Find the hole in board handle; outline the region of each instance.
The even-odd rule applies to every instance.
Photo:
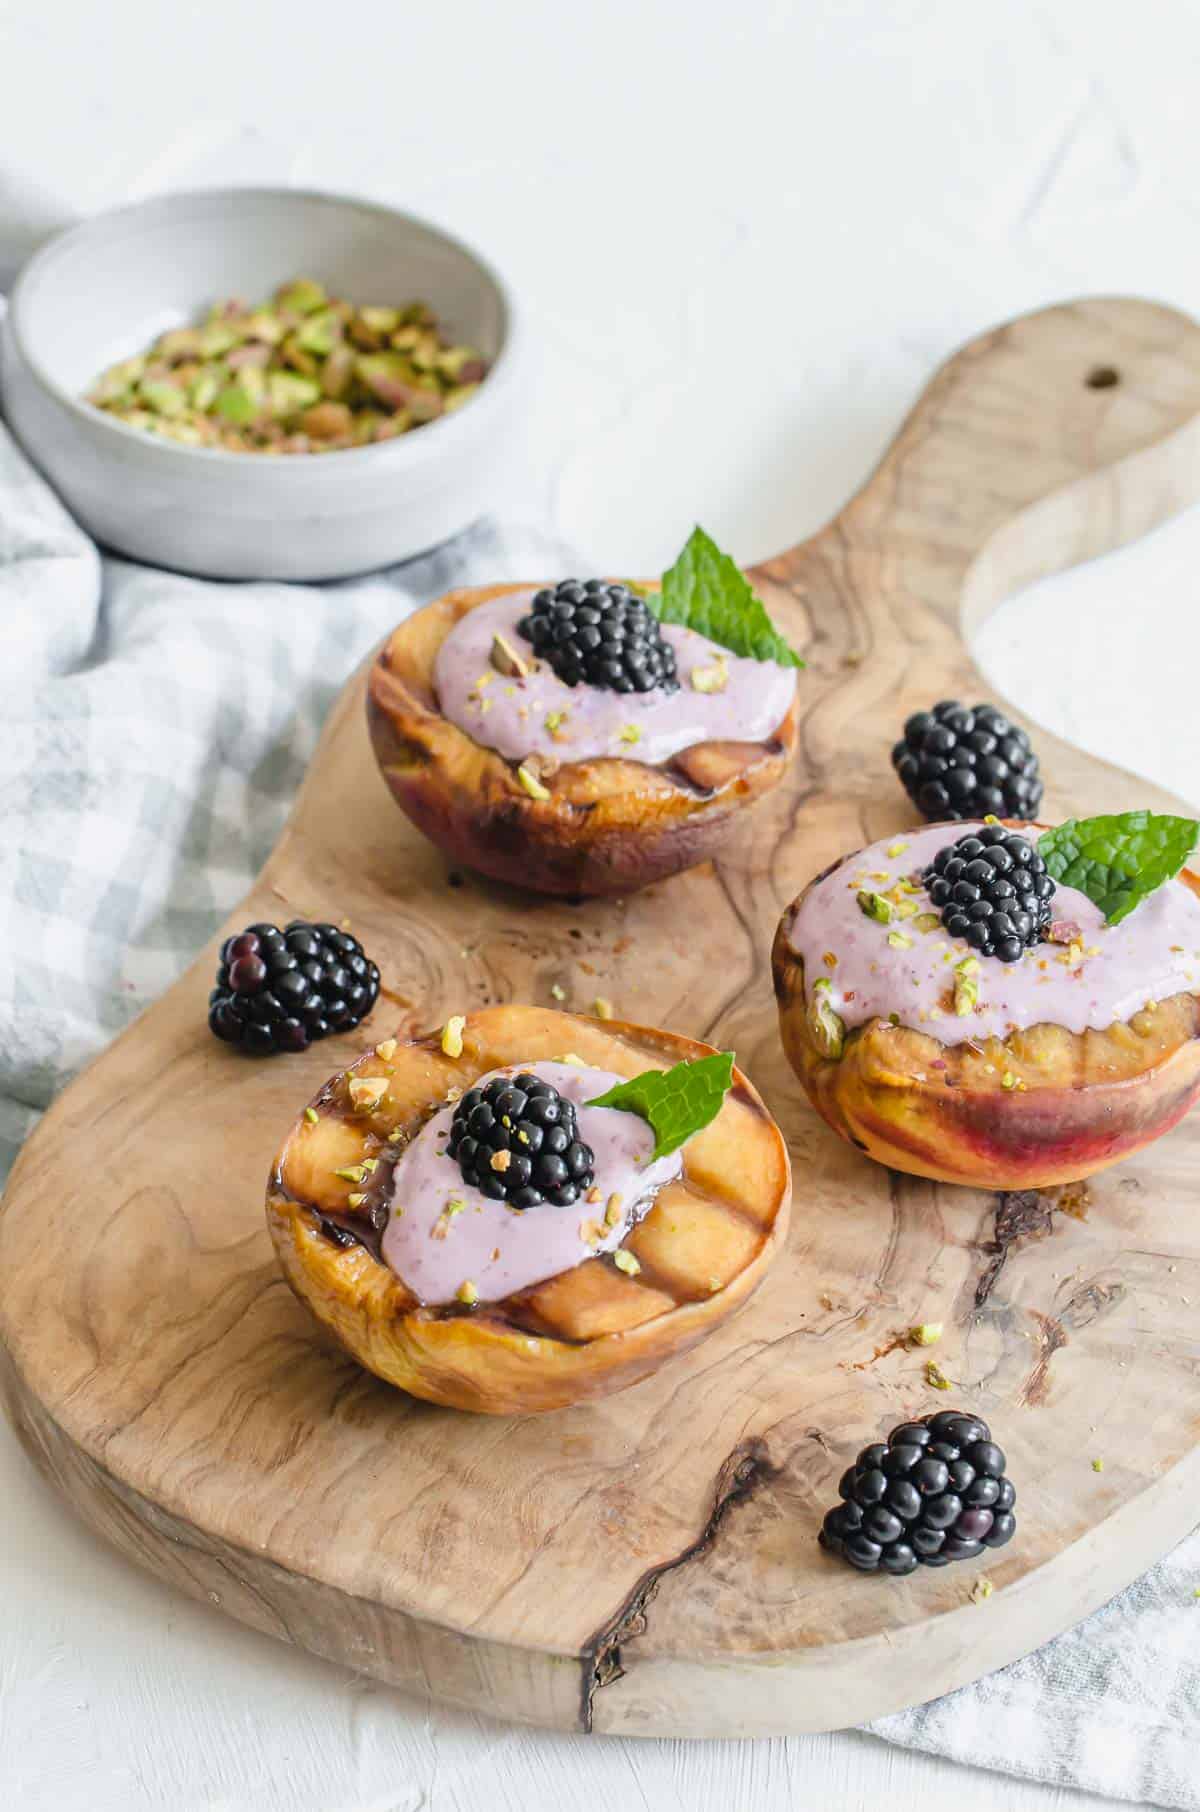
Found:
[[[1115,387],[1120,383],[1120,374],[1113,366],[1096,366],[1088,374],[1085,381],[1088,388],[1095,390],[1103,390]]]

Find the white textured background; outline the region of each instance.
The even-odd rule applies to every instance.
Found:
[[[71,212],[180,180],[279,177],[371,192],[442,219],[489,249],[522,292],[543,360],[536,410],[498,499],[508,513],[550,526],[607,570],[655,571],[698,517],[745,561],[767,555],[818,526],[858,484],[934,364],[962,340],[1012,313],[1080,292],[1141,291],[1200,313],[1200,10],[1192,0],[927,0],[686,0],[611,0],[587,14],[577,0],[205,1],[0,0],[0,147]],[[673,1812],[876,1807],[1076,1809],[1102,1802],[964,1771],[851,1735],[756,1744],[623,1744],[527,1733],[421,1707],[248,1634],[159,1588],[102,1551],[50,1498],[0,1431],[0,1809],[16,1812],[591,1812],[598,1803]],[[978,652],[994,684],[1059,731],[1200,801],[1195,675],[1200,669],[1200,515],[1140,547],[1018,599],[989,624]]]

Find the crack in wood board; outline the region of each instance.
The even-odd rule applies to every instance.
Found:
[[[647,1570],[624,1602],[584,1648],[582,1658],[581,1729],[586,1733],[592,1733],[595,1693],[623,1677],[622,1644],[646,1633],[647,1611],[663,1578],[708,1553],[730,1509],[747,1502],[763,1482],[778,1475],[780,1469],[770,1461],[766,1442],[755,1436],[735,1447],[718,1471],[710,1514],[699,1536],[677,1555]]]

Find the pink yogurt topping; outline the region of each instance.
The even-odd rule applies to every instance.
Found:
[[[795,693],[795,670],[731,654],[695,631],[665,624],[662,634],[675,647],[680,684],[677,692],[619,693],[586,685],[567,687],[544,662],[525,679],[506,678],[491,665],[493,637],[498,632],[522,658],[534,659],[532,645],[519,635],[517,624],[529,611],[533,590],[495,599],[468,612],[448,635],[435,657],[434,686],[442,714],[477,742],[516,762],[533,753],[565,762],[611,756],[657,765],[690,746],[709,740],[764,741],[772,736],[787,714]],[[693,670],[714,668],[719,658],[728,675],[722,691],[699,692],[690,681]],[[565,714],[555,730],[546,727],[548,714]]]
[[[959,1018],[947,1002],[956,963],[973,954],[964,941],[950,938],[941,927],[922,934],[908,917],[883,924],[866,917],[856,902],[859,889],[886,893],[895,883],[924,869],[942,847],[980,826],[965,823],[930,827],[886,839],[846,859],[807,892],[788,933],[792,948],[803,958],[807,996],[820,976],[830,980],[829,1004],[848,1027],[889,1015],[950,1045],[1048,1023],[1079,1033],[1124,1021],[1151,1002],[1200,988],[1200,898],[1178,879],[1159,888],[1116,926],[1108,927],[1099,908],[1082,893],[1059,883],[1054,899],[1054,919],[1078,926],[1079,955],[1053,943],[1038,944],[1013,965],[983,957],[973,978],[979,986],[978,1010]],[[935,910],[922,887],[911,898],[919,915]],[[910,949],[889,943],[891,932],[912,940]]]
[[[507,1065],[478,1078],[475,1087],[526,1068],[546,1080],[578,1107],[579,1138],[594,1151],[596,1199],[562,1207],[546,1203],[520,1212],[464,1183],[458,1163],[444,1152],[455,1107],[440,1109],[405,1150],[395,1167],[389,1217],[381,1245],[384,1261],[426,1305],[453,1302],[463,1282],[473,1283],[480,1301],[496,1301],[575,1267],[589,1257],[617,1248],[633,1224],[647,1213],[662,1186],[682,1174],[681,1152],[650,1162],[655,1137],[646,1120],[625,1110],[582,1106],[623,1079],[618,1074],[588,1067],[540,1060]],[[612,1228],[604,1226],[606,1206],[614,1194],[620,1196],[619,1213]],[[603,1237],[589,1244],[581,1231],[587,1222],[598,1223]],[[447,1217],[446,1207],[457,1200],[463,1207]]]

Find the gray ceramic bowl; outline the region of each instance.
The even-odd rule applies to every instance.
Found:
[[[35,254],[16,281],[0,331],[0,383],[5,417],[23,446],[84,527],[105,545],[141,560],[209,577],[313,580],[343,576],[395,562],[443,541],[481,514],[503,463],[523,398],[519,337],[511,295],[483,258],[439,229],[399,211],[350,198],[293,190],[233,189],[168,195],[95,217],[53,238]],[[265,296],[285,278],[304,273],[357,302],[425,299],[457,339],[476,345],[493,365],[478,393],[461,410],[392,442],[318,455],[278,458],[187,447],[159,439],[86,405],[81,394],[105,367],[139,350],[164,329],[193,320],[218,296]]]

